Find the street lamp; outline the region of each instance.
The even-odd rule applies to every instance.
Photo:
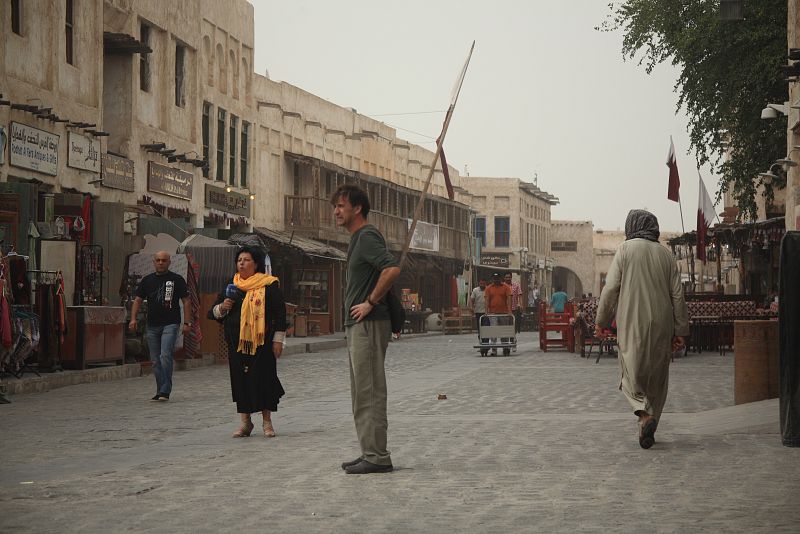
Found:
[[[770,103],[762,110],[761,115],[761,119],[775,119],[781,116],[781,115],[786,116],[788,115],[788,101],[783,104],[774,104]]]
[[[770,166],[768,171],[763,173],[759,173],[758,176],[762,178],[762,182],[766,185],[770,185],[773,181],[779,179],[779,176],[772,172],[774,168],[780,166],[781,164],[777,162]]]
[[[794,161],[787,155],[785,158],[778,159],[775,163],[781,165],[786,169],[797,166],[799,164],[798,163]]]

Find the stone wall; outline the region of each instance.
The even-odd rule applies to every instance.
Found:
[[[574,287],[561,288],[566,290],[570,298],[579,297],[583,294],[593,292],[595,275],[594,262],[593,225],[592,221],[553,221],[551,235],[551,254],[555,260],[556,270],[554,274],[554,284],[558,285],[563,278],[558,276],[561,268],[573,274],[580,280],[580,288]],[[561,250],[565,248],[570,250]]]

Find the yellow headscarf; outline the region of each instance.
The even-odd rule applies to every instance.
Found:
[[[261,273],[257,273],[243,280],[237,272],[234,277],[233,281],[237,288],[246,292],[241,308],[239,342],[237,351],[244,354],[255,355],[258,347],[264,345],[266,334],[265,299],[265,287],[277,281],[277,277]]]

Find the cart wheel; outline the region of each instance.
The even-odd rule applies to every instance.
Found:
[[[486,357],[488,354],[488,349],[481,349],[480,352],[481,357]]]
[[[509,356],[511,351],[510,348],[504,348],[503,351],[503,355],[505,356]]]

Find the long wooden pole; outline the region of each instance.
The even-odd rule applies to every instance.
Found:
[[[441,135],[437,141],[437,148],[425,184],[415,208],[413,217],[402,252],[400,262],[401,270],[405,262],[413,235],[424,204],[425,199],[438,161],[442,150],[442,141],[449,126],[452,115],[453,105],[448,110]]]
[[[440,160],[443,144],[464,79],[475,45],[475,41],[473,41],[466,61],[459,75],[444,122],[441,132],[436,142],[436,150],[425,184],[415,208],[413,217],[401,255],[400,262],[400,267],[402,269],[407,257],[411,242],[424,204],[436,166]]]

